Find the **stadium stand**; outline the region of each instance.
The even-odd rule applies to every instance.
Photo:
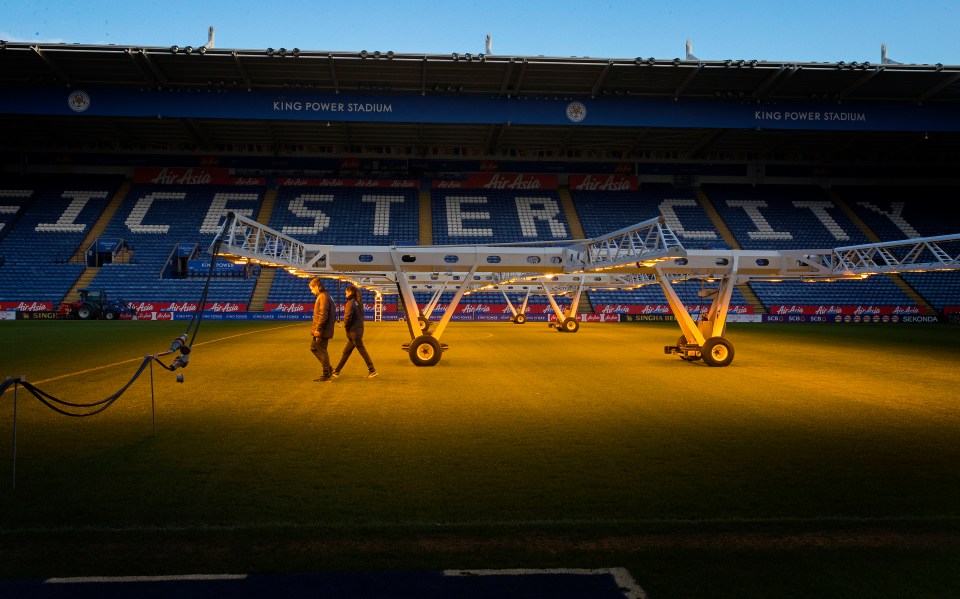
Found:
[[[75,177],[53,177],[25,182],[0,183],[0,201],[5,205],[2,213],[10,218],[2,221],[3,226],[0,230],[0,301],[35,301],[59,303],[83,271],[84,263],[69,261],[92,226],[101,215],[122,179],[113,177]]]
[[[755,185],[706,183],[698,188],[645,181],[629,190],[568,189],[574,211],[564,211],[561,190],[461,189],[433,188],[429,195],[433,239],[437,244],[566,243],[576,229],[589,238],[661,215],[689,249],[720,249],[730,247],[719,231],[726,228],[733,243],[745,248],[778,249],[828,248],[952,232],[950,220],[938,217],[933,203],[952,194],[952,187],[917,188],[878,186]],[[87,260],[93,277],[87,286],[103,289],[130,302],[194,302],[200,298],[210,267],[209,247],[227,211],[268,219],[270,227],[310,244],[359,245],[408,245],[420,243],[420,194],[417,187],[278,185],[272,209],[259,213],[269,188],[255,185],[161,185],[134,183],[96,241],[125,250],[122,258]],[[10,178],[0,188],[0,300],[60,302],[83,273],[86,265],[75,258],[93,249],[80,247],[123,181],[122,177],[78,176],[45,181]],[[923,301],[939,312],[958,303],[960,276],[956,273],[904,273],[900,282],[893,276],[875,276],[863,281],[749,283],[764,309],[795,306],[911,306]],[[667,304],[658,284],[632,290],[588,289],[581,299],[580,312],[636,312]],[[259,278],[259,266],[238,267],[215,262],[207,301],[248,306]],[[304,280],[277,268],[264,303],[272,310],[308,311],[314,300]],[[501,292],[484,291],[467,294],[461,302],[465,310],[509,312]],[[709,308],[702,294],[711,284],[693,281],[674,283],[680,298],[694,313]],[[541,290],[528,297],[532,312],[548,312],[549,301]],[[738,288],[733,291],[730,308],[741,312],[751,303]],[[433,292],[417,290],[414,295],[422,306],[433,300]],[[338,299],[342,285],[329,280],[324,283]],[[382,301],[392,311],[398,297],[388,292]],[[455,289],[441,294],[440,308],[452,300]],[[368,310],[374,303],[374,292],[363,291]],[[518,307],[525,296],[514,293],[509,298]],[[569,304],[569,298],[557,298],[562,307]]]
[[[227,211],[233,210],[248,216],[255,215],[262,199],[263,189],[246,186],[150,185],[133,185],[120,208],[102,233],[106,237],[121,239],[132,251],[130,262],[104,264],[89,286],[110,290],[130,302],[195,302],[201,297],[207,273],[195,271],[192,277],[187,263],[191,259],[210,259],[207,250],[217,233]],[[208,293],[208,301],[248,303],[255,284],[255,278],[248,276],[214,277]],[[180,253],[186,248],[187,256]]]

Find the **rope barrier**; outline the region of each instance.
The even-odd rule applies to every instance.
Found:
[[[183,334],[173,340],[168,350],[164,352],[145,356],[133,376],[115,392],[102,399],[87,403],[72,402],[57,397],[28,382],[25,376],[7,379],[0,383],[0,398],[13,386],[14,419],[13,428],[13,488],[16,486],[17,409],[18,397],[18,390],[22,387],[48,408],[62,415],[78,418],[88,417],[101,413],[113,405],[148,368],[150,369],[151,403],[156,436],[152,366],[154,361],[168,371],[173,371],[188,366],[191,347],[196,339],[203,316],[203,310],[208,294],[223,236],[227,230],[233,217],[233,212],[227,218],[211,249],[212,258],[200,300]],[[179,353],[168,365],[159,358]],[[177,382],[183,382],[183,374],[177,376]]]

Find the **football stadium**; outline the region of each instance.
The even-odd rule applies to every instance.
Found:
[[[679,57],[582,58],[460,53],[406,54],[385,49],[337,52],[293,48],[223,49],[208,45],[150,47],[0,42],[0,447],[0,596],[577,597],[956,597],[960,590],[960,220],[960,66],[879,61],[825,63]],[[343,321],[346,289],[358,288],[375,379],[355,355],[327,382],[311,350],[315,279],[326,289]],[[347,338],[341,321],[328,347],[335,365]]]

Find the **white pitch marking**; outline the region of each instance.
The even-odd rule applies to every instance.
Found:
[[[645,591],[636,582],[625,568],[619,567],[596,569],[508,569],[497,570],[491,569],[467,570],[447,570],[443,572],[444,576],[485,576],[508,575],[553,574],[596,575],[608,574],[612,576],[627,599],[646,599]]]
[[[96,577],[52,578],[44,580],[44,584],[71,584],[94,583],[120,583],[141,582],[190,581],[196,580],[200,581],[221,580],[242,580],[247,578],[246,574],[233,575],[229,574],[220,575],[208,574],[196,574],[192,575],[177,575],[141,576]]]
[[[133,362],[141,362],[144,358],[136,358],[113,363],[92,368],[65,374],[50,378],[37,381],[30,381],[33,385],[38,385],[58,380],[109,368]],[[207,341],[196,343],[193,347],[200,346],[242,336],[296,326],[298,324],[289,324],[281,326],[275,327],[268,329],[264,329],[242,333]]]

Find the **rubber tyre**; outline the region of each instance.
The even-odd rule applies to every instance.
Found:
[[[408,351],[409,356],[414,365],[419,366],[435,366],[439,361],[442,353],[442,349],[440,344],[433,336],[423,335],[414,339],[410,344]]]
[[[562,323],[562,330],[565,332],[574,333],[578,331],[579,327],[579,321],[577,321],[575,317],[567,317]]]
[[[85,320],[89,320],[94,318],[94,312],[92,308],[88,306],[80,306],[76,311],[78,319]]]
[[[526,315],[522,313],[518,313],[514,318],[514,323],[517,324],[521,325],[526,323],[527,319]]]
[[[734,350],[733,346],[729,341],[722,337],[713,337],[706,340],[701,349],[701,356],[703,360],[708,366],[717,367],[726,367],[733,361],[734,355]]]
[[[418,321],[418,326],[420,331],[425,332],[430,329],[431,323],[429,320],[422,316],[418,316],[417,323]]]
[[[104,318],[107,320],[114,320],[118,318],[118,314],[116,312],[112,311],[106,311],[104,314]]]

